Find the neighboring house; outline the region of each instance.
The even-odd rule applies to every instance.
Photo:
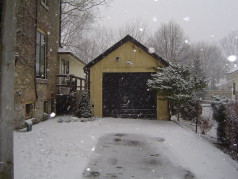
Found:
[[[62,48],[61,47],[58,51],[59,58],[60,62],[60,74],[70,74],[75,76],[80,77],[85,79],[86,78],[86,74],[85,74],[83,69],[86,64],[85,62],[81,60],[71,52],[69,51],[67,51]]]
[[[204,100],[211,100],[213,96],[216,96],[225,97],[229,99],[232,99],[232,95],[231,84],[230,85],[231,81],[228,78],[228,77],[225,78],[219,81],[220,82],[215,84],[215,88],[214,90],[210,89],[207,89],[203,91],[205,92],[203,97],[201,98]],[[209,87],[209,84],[208,85]]]
[[[149,49],[133,38],[128,35],[118,42],[102,54],[86,65],[85,69],[89,75],[89,82],[90,96],[93,107],[94,116],[103,117],[117,117],[140,118],[155,118],[163,120],[168,120],[170,116],[169,115],[168,102],[165,100],[161,100],[162,97],[158,98],[155,92],[149,89],[147,85],[147,80],[151,78],[151,74],[156,72],[155,69],[157,66],[164,67],[168,65],[168,63],[160,57],[154,53],[150,53]]]
[[[60,115],[69,114],[73,114],[76,112],[77,108],[77,103],[79,100],[80,91],[87,89],[86,82],[86,74],[84,73],[84,69],[85,63],[77,57],[72,53],[61,48],[60,48],[58,52],[59,60],[59,66],[60,72],[57,76],[59,80],[57,85],[58,89],[58,94],[56,94],[56,113]]]
[[[60,0],[17,0],[17,39],[15,69],[15,127],[20,128],[24,126],[24,121],[27,119],[32,119],[36,123],[44,119],[46,113],[51,113],[54,109],[54,97],[57,92],[56,83],[57,83],[57,79],[56,75],[59,74],[59,68],[58,51],[60,44]]]
[[[228,78],[232,86],[232,100],[238,100],[238,90],[237,92],[238,86],[238,67],[236,67],[234,68],[228,72]]]
[[[57,75],[59,78],[59,82],[58,86],[60,87],[59,89],[59,93],[64,93],[61,89],[65,86],[59,86],[61,85],[65,85],[68,83],[69,84],[71,78],[71,80],[72,85],[75,85],[71,88],[75,88],[74,91],[77,90],[84,90],[85,88],[85,84],[86,74],[84,73],[84,69],[83,69],[86,64],[85,62],[81,60],[76,56],[72,53],[61,48],[60,48],[58,52],[60,64],[59,69],[60,67],[60,71],[59,75]],[[68,88],[70,90],[69,85],[68,87],[66,86],[66,88]],[[69,94],[69,90],[68,92],[65,92]]]

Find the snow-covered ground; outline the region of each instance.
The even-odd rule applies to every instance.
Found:
[[[228,156],[201,137],[193,132],[184,128],[172,121],[145,120],[104,118],[91,122],[82,122],[58,123],[59,118],[71,118],[69,117],[57,117],[33,126],[32,132],[26,132],[23,130],[14,132],[15,179],[78,179],[83,178],[82,175],[92,158],[96,155],[97,149],[95,149],[99,144],[99,140],[102,136],[109,135],[113,133],[119,133],[143,135],[151,138],[158,137],[164,139],[163,144],[166,149],[164,152],[169,161],[189,170],[198,178],[203,179],[233,179],[238,178],[238,164]],[[166,155],[167,150],[169,155]]]

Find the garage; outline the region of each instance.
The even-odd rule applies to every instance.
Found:
[[[133,118],[145,118],[156,119],[156,96],[155,92],[150,90],[146,85],[147,81],[151,76],[151,73],[104,73],[103,76],[103,117],[110,117]]]
[[[155,91],[151,91],[147,86],[147,82],[152,73],[156,73],[156,67],[164,67],[169,65],[169,63],[155,53],[152,53],[149,49],[129,35],[126,36],[86,65],[84,69],[88,76],[88,80],[90,95],[90,99],[93,109],[93,115],[96,117],[132,118],[156,119],[159,120],[169,120],[170,116],[168,108],[168,102],[163,96],[159,96]]]

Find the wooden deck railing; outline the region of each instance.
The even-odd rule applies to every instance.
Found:
[[[69,93],[78,91],[87,90],[87,84],[86,79],[69,74],[60,74],[56,75],[59,80],[57,81],[60,82],[56,85],[58,88],[59,93]],[[60,92],[63,91],[65,92]],[[63,89],[65,90],[62,90]]]

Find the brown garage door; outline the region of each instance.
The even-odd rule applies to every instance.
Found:
[[[151,77],[151,73],[104,73],[103,76],[103,117],[111,117],[134,118],[152,118],[152,119],[156,118],[156,97],[155,92],[151,91],[146,84],[148,79]]]

